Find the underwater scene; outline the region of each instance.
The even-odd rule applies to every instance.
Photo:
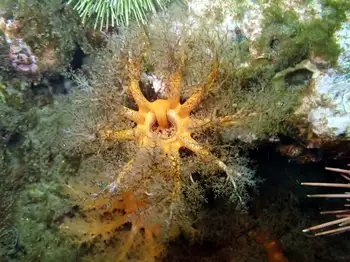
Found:
[[[0,262],[159,262],[350,262],[350,4],[348,0],[0,0]]]

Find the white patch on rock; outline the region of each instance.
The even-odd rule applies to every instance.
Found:
[[[317,79],[315,85],[315,92],[313,96],[313,99],[317,106],[311,109],[308,116],[308,119],[312,125],[314,133],[318,135],[336,136],[343,135],[350,137],[350,80],[344,75],[339,75],[333,70],[329,70],[328,72]]]
[[[345,22],[347,23],[343,23],[341,28],[335,35],[336,38],[338,43],[342,49],[342,53],[340,55],[338,59],[338,66],[343,70],[347,70],[349,73],[350,69],[350,22]],[[350,19],[350,15],[348,15],[348,19]]]
[[[310,123],[313,133],[314,133],[322,137],[336,139],[337,136],[345,136],[346,138],[350,138],[350,38],[348,37],[350,34],[350,22],[344,22],[339,30],[335,35],[338,43],[343,50],[338,59],[338,67],[328,69],[322,72],[316,77],[313,88],[312,93],[304,97],[301,107],[296,111],[296,115],[301,114],[307,115],[308,122]]]
[[[166,86],[164,81],[156,76],[157,75],[151,74],[143,74],[142,78],[148,81],[152,84],[152,87],[156,93],[162,96],[166,95],[165,92],[166,88],[165,88]]]
[[[338,59],[338,69],[330,69],[316,80],[315,87],[315,101],[321,102],[327,102],[320,104],[311,110],[308,117],[309,120],[312,124],[314,132],[319,135],[337,136],[344,135],[350,139],[350,37],[350,22],[344,22],[340,30],[336,34],[336,36],[338,43],[342,49],[342,52]]]

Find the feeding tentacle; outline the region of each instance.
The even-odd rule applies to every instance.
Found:
[[[114,131],[112,130],[100,131],[100,135],[103,139],[110,140],[116,139],[117,140],[136,140],[137,138],[135,133],[135,129],[125,129],[127,130],[122,130]]]
[[[220,159],[216,157],[207,149],[203,146],[201,145],[195,140],[189,136],[183,136],[181,137],[180,137],[184,144],[184,146],[197,154],[204,159],[210,159],[214,161],[218,166],[221,169],[229,176],[232,177],[234,174],[232,169],[230,168],[225,164]]]
[[[170,153],[170,158],[171,162],[174,172],[174,187],[172,195],[172,199],[175,200],[176,200],[179,194],[181,186],[181,180],[180,161],[180,155],[178,150],[177,149],[173,149]]]
[[[203,130],[214,127],[227,127],[237,125],[243,121],[242,118],[245,118],[255,114],[251,113],[247,114],[246,111],[240,110],[235,113],[236,114],[221,117],[217,117],[213,116],[209,118],[201,119],[196,119],[192,117],[192,122],[189,128],[192,130],[199,130],[197,129]]]
[[[122,116],[130,120],[135,122],[136,123],[141,123],[145,120],[144,116],[143,116],[136,111],[126,107],[122,106],[119,112],[121,116]]]
[[[170,88],[171,88],[169,97],[168,99],[170,103],[170,108],[172,109],[176,107],[176,106],[180,104],[180,96],[182,85],[182,76],[180,72],[175,72],[171,77],[171,84]]]
[[[181,107],[179,112],[180,116],[185,116],[190,114],[192,110],[193,110],[198,107],[204,98],[205,94],[211,89],[214,83],[217,78],[219,70],[219,63],[217,59],[214,64],[214,67],[208,78],[208,82],[206,84],[202,84],[197,91],[194,92]]]
[[[149,105],[150,103],[145,97],[143,94],[139,85],[140,75],[140,59],[136,59],[136,60],[129,61],[129,72],[130,84],[129,91],[140,110],[149,109]]]

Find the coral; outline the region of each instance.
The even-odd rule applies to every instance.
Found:
[[[319,231],[314,235],[317,236],[326,235],[340,233],[345,232],[350,230],[350,225],[349,227],[350,219],[350,212],[347,208],[342,210],[322,211],[321,214],[335,214],[338,219],[328,222],[319,225],[313,226],[303,230],[303,232],[308,232]],[[302,185],[310,186],[342,188],[350,188],[350,184],[348,183],[344,184],[340,183],[317,183],[303,182]],[[345,198],[347,201],[350,197],[348,192],[341,194],[320,194],[308,195],[308,197],[333,198]],[[343,169],[337,168],[333,168],[327,167],[326,170],[327,170],[339,173],[345,180],[350,181],[350,177],[348,175],[350,174],[350,170]],[[327,229],[333,226],[337,228]],[[345,207],[348,207],[349,205],[345,203]]]

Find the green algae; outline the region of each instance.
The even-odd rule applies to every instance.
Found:
[[[346,11],[349,10],[349,2],[345,1],[322,1],[323,10],[321,18],[316,15],[312,18],[305,19],[305,21],[300,20],[297,12],[291,8],[284,10],[282,8],[282,3],[276,2],[264,10],[263,29],[261,38],[258,41],[264,49],[268,48],[273,37],[278,39],[279,43],[278,52],[276,59],[281,68],[289,67],[294,63],[298,63],[303,59],[310,56],[318,56],[322,57],[334,65],[336,62],[341,50],[335,39],[334,34],[340,27],[342,22],[346,21]]]

